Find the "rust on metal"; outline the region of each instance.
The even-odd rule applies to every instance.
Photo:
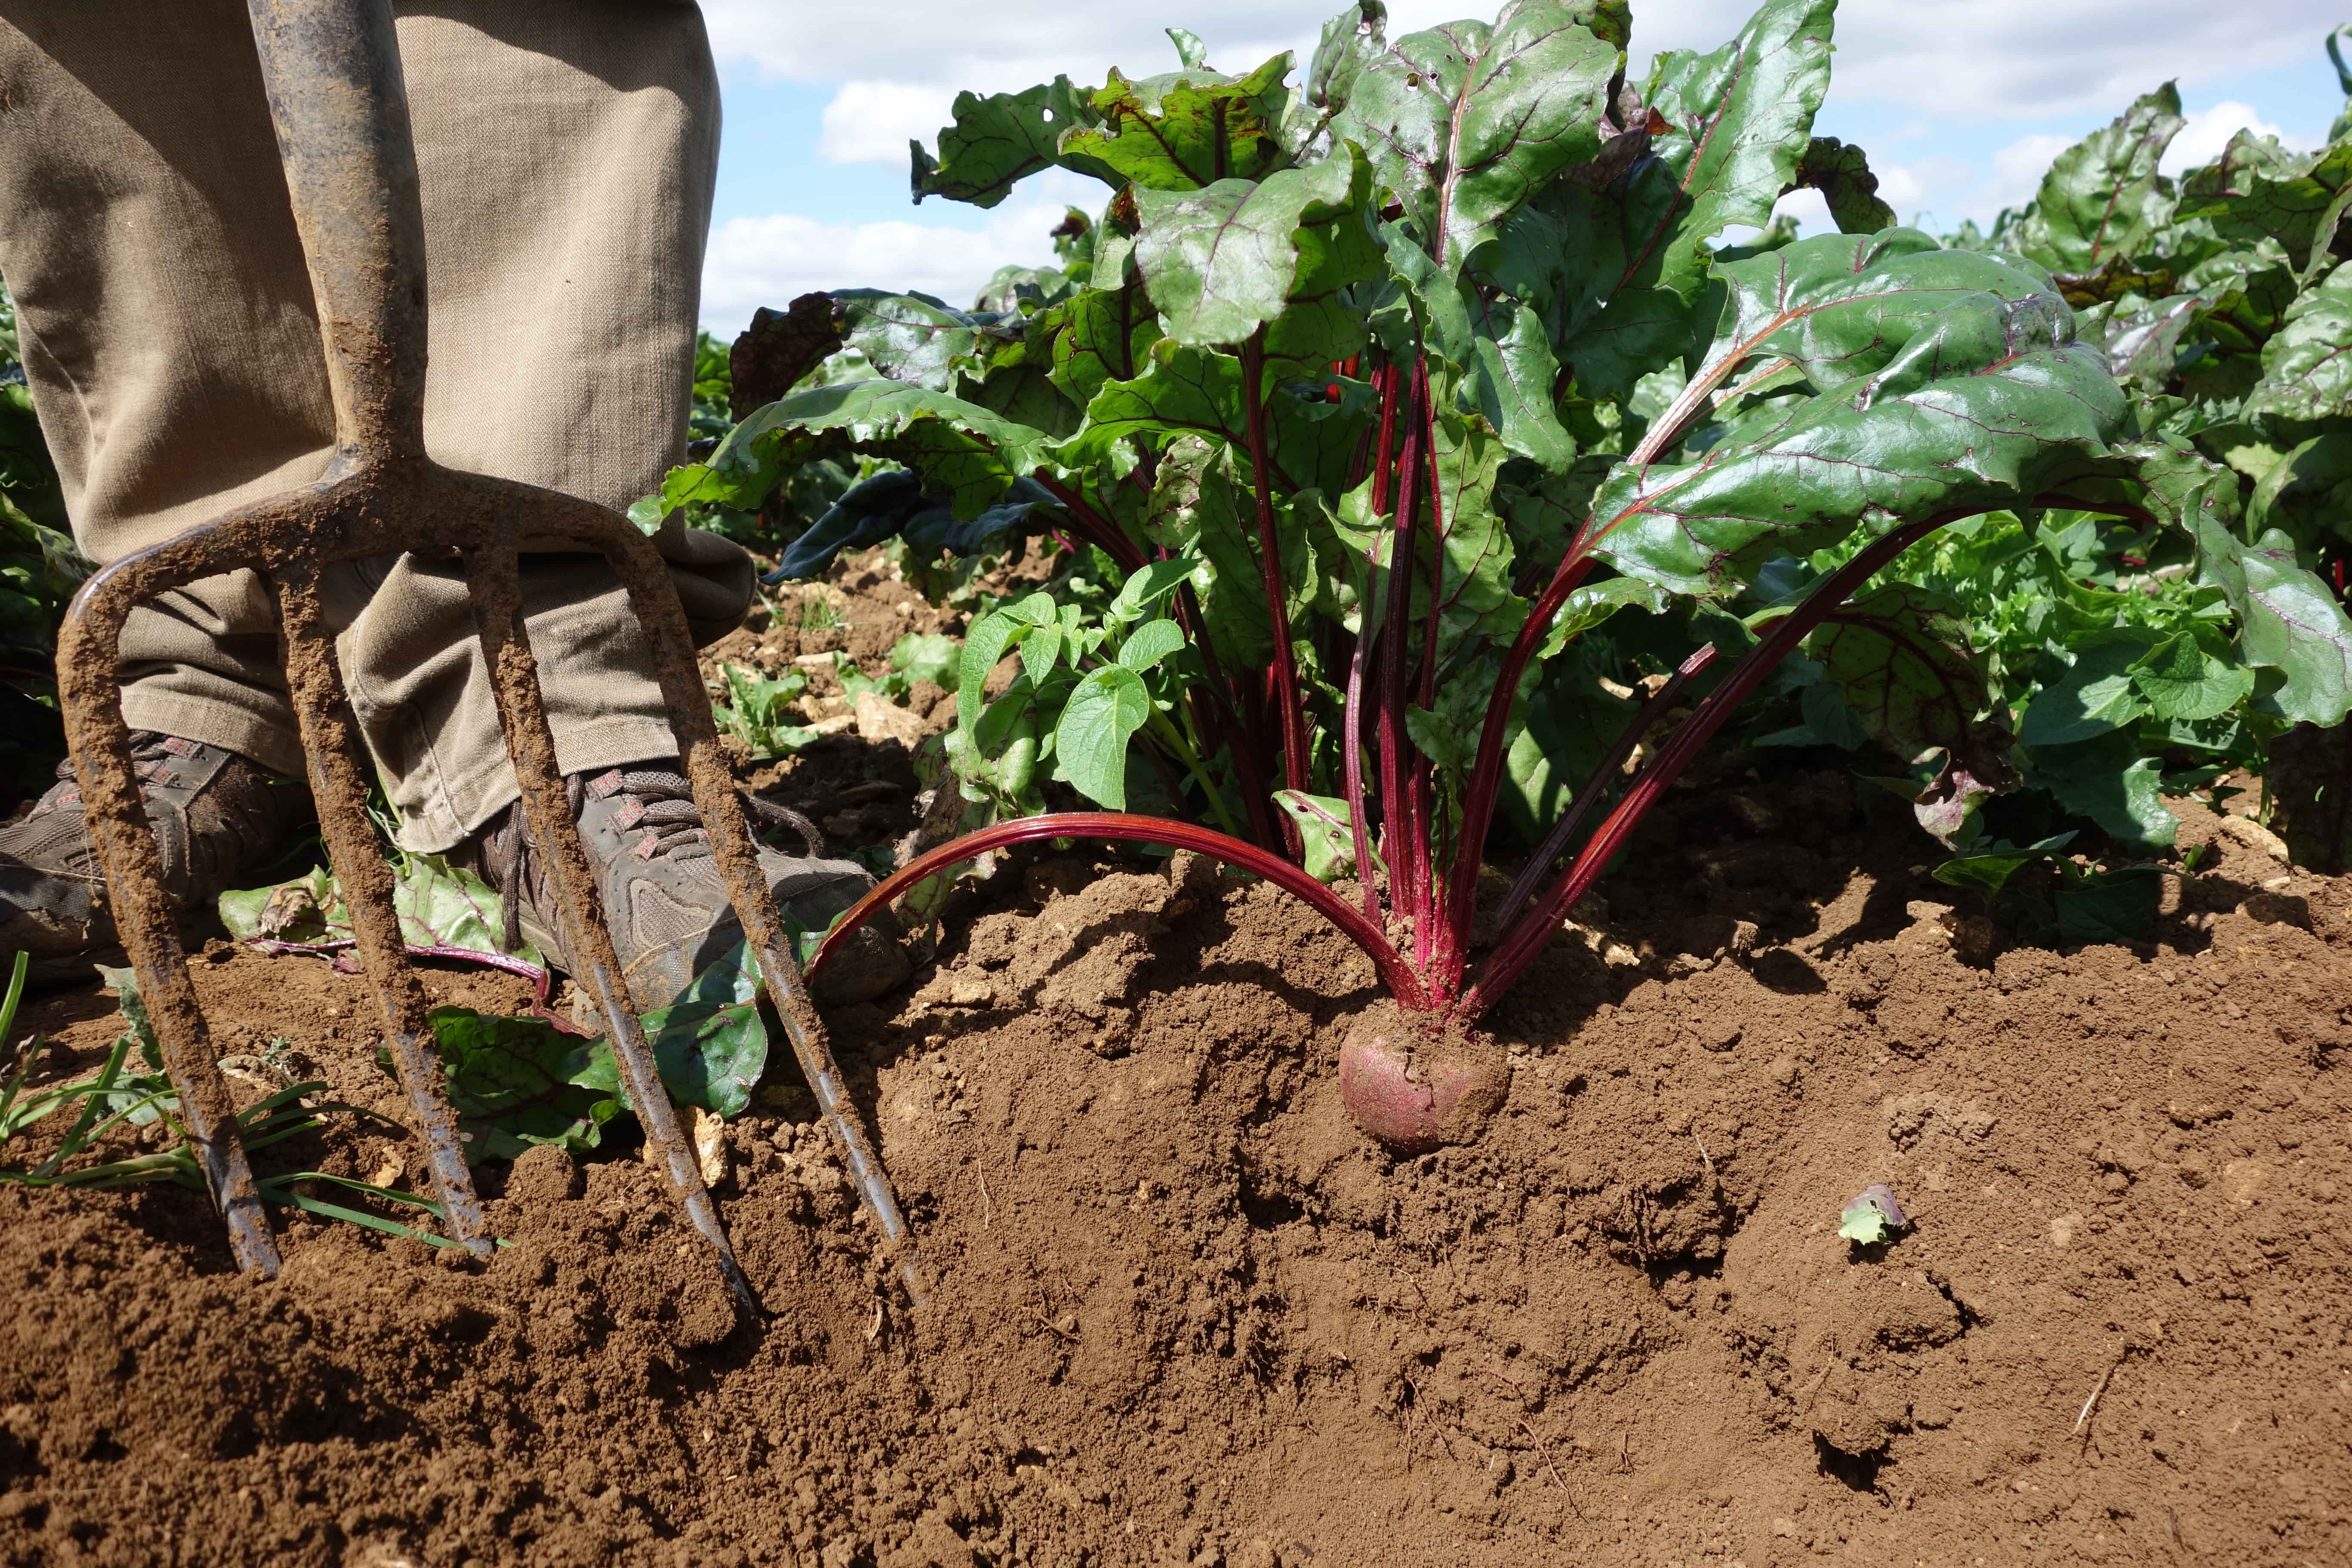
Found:
[[[489,670],[529,829],[551,868],[575,982],[584,984],[596,1006],[614,1053],[625,1097],[639,1121],[656,1160],[691,1223],[714,1249],[723,1279],[740,1307],[755,1321],[761,1309],[721,1226],[692,1147],[677,1118],[632,1005],[592,867],[568,801],[522,616],[518,551],[510,521],[493,526],[489,542],[467,554],[469,591],[486,663]]]
[[[87,822],[107,873],[112,912],[180,1105],[180,1117],[214,1199],[226,1221],[233,1255],[241,1271],[273,1278],[280,1261],[244,1150],[236,1137],[234,1105],[222,1078],[178,937],[177,923],[163,885],[161,858],[132,773],[130,733],[121,713],[116,667],[121,628],[133,601],[137,574],[121,572],[126,563],[95,575],[78,596],[59,632],[59,698]]]
[[[366,807],[366,761],[357,724],[333,655],[333,642],[320,608],[316,569],[306,562],[273,574],[285,642],[286,670],[329,860],[352,917],[356,944],[383,1010],[389,1052],[423,1138],[433,1184],[449,1236],[478,1257],[491,1252],[464,1155],[457,1120],[446,1097],[443,1067],[427,1021],[428,1003],[408,959],[394,900],[394,880],[378,846]]]
[[[779,1019],[819,1107],[842,1147],[845,1164],[887,1246],[899,1248],[901,1279],[918,1302],[923,1294],[908,1249],[908,1231],[878,1157],[867,1138],[831,1048],[828,1032],[808,992],[806,981],[757,860],[756,846],[737,797],[732,770],[719,741],[709,704],[701,688],[685,615],[651,540],[631,529],[610,534],[605,555],[620,576],[648,639],[682,763],[719,869]]]
[[[238,1267],[267,1278],[279,1264],[190,975],[131,763],[118,661],[121,629],[133,606],[207,576],[252,568],[268,580],[280,607],[288,677],[331,862],[352,910],[359,953],[378,996],[393,1058],[421,1131],[449,1235],[477,1251],[488,1247],[417,979],[405,956],[388,870],[364,809],[366,760],[319,597],[320,573],[337,563],[402,553],[466,563],[478,631],[529,826],[551,866],[576,977],[602,1012],[629,1102],[667,1180],[747,1320],[760,1313],[632,1008],[593,871],[568,805],[520,607],[520,553],[526,547],[590,548],[612,563],[646,631],[683,764],[733,905],[793,1049],[881,1233],[916,1290],[905,1222],[842,1078],[764,876],[699,680],[684,611],[654,542],[613,510],[534,486],[440,468],[424,451],[425,296],[421,212],[395,37],[386,0],[248,0],[295,217],[310,267],[336,419],[337,448],[320,480],[246,507],[108,565],[78,594],[59,634],[59,688],[68,736],[112,906],[210,1191],[226,1217]]]

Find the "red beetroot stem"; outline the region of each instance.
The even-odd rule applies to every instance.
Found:
[[[1476,878],[1499,789],[1510,712],[1525,670],[1568,596],[1593,567],[1589,541],[1590,521],[1572,542],[1504,658],[1486,715],[1471,776],[1465,792],[1456,857],[1451,868],[1450,905],[1455,924],[1457,945],[1466,952],[1468,930],[1475,909]]]
[[[1414,952],[1425,979],[1434,973],[1441,996],[1449,1000],[1458,988],[1463,949],[1446,915],[1445,892],[1433,870],[1443,860],[1434,808],[1433,762],[1416,746],[1412,750],[1410,779],[1412,834],[1421,850],[1420,871],[1414,888]],[[1428,480],[1429,528],[1433,541],[1433,574],[1419,674],[1418,705],[1425,710],[1433,709],[1441,637],[1446,520],[1436,454],[1434,401],[1428,392],[1424,368],[1420,405],[1423,467]]]
[[[1367,601],[1360,609],[1361,627],[1350,656],[1343,716],[1342,744],[1343,786],[1349,810],[1351,839],[1366,917],[1377,923],[1381,916],[1370,848],[1370,837],[1363,791],[1362,746],[1362,711],[1367,667],[1375,632],[1370,621],[1370,606]]]
[[[1413,533],[1419,508],[1420,486],[1401,481],[1389,558],[1389,584],[1383,626],[1379,742],[1383,821],[1383,843],[1391,910],[1401,915],[1422,907],[1415,888],[1426,875],[1425,842],[1415,838],[1405,766],[1408,634],[1411,581],[1415,562]],[[1418,411],[1425,392],[1425,364],[1416,360],[1408,396],[1401,476],[1416,474],[1421,461],[1422,426]]]
[[[1816,586],[1798,606],[1776,624],[1669,739],[1549,892],[1506,930],[1475,984],[1452,1011],[1463,1023],[1473,1022],[1515,983],[1554,938],[1566,913],[1582,898],[1639,825],[1739,704],[1805,637],[1874,575],[1916,542],[1951,522],[1990,509],[1959,508],[1891,530]],[[2105,502],[2044,496],[2029,504],[2147,518],[2138,509]]]
[[[1626,795],[1547,894],[1506,931],[1475,983],[1461,999],[1458,1013],[1465,1021],[1475,1018],[1517,979],[1557,933],[1561,920],[1729,714],[1798,644],[1863,583],[1918,539],[1951,519],[1940,516],[1891,531],[1822,582],[1794,610],[1776,623],[1660,750]]]
[[[1272,497],[1271,463],[1263,396],[1265,327],[1261,326],[1242,346],[1243,395],[1261,550],[1261,567],[1275,647],[1273,681],[1280,727],[1286,788],[1303,793],[1308,788],[1306,717],[1293,647]],[[1285,815],[1285,837],[1295,856],[1304,852],[1297,828]]]
[[[1366,916],[1377,923],[1380,919],[1380,892],[1373,875],[1363,773],[1363,715],[1371,651],[1379,635],[1370,594],[1372,574],[1368,570],[1357,637],[1351,655],[1343,713],[1342,740],[1343,785],[1349,807],[1351,837]],[[1382,362],[1374,371],[1379,397],[1377,454],[1372,470],[1371,510],[1376,517],[1387,511],[1401,366]],[[1367,565],[1377,564],[1377,543],[1366,548]]]
[[[1457,938],[1465,944],[1475,880],[1500,783],[1509,715],[1520,678],[1564,600],[1589,573],[1593,563],[1591,551],[1601,532],[1597,517],[1589,518],[1563,555],[1552,579],[1507,653],[1483,725],[1472,776],[1465,794],[1461,839],[1463,850],[1453,864],[1452,889]],[[1784,312],[1704,372],[1688,385],[1627,458],[1631,466],[1646,467],[1681,437],[1706,405],[1708,398],[1754,347],[1796,317],[1794,312]]]
[[[1372,475],[1371,511],[1375,517],[1388,511],[1391,468],[1393,452],[1393,437],[1402,367],[1394,363],[1386,363],[1380,368],[1381,407],[1377,452]]]
[[[1202,826],[1122,813],[1078,812],[1050,814],[993,825],[921,855],[883,880],[844,914],[823,939],[807,972],[813,980],[856,933],[916,884],[959,863],[996,849],[1044,839],[1078,837],[1154,844],[1195,851],[1266,879],[1306,901],[1366,952],[1384,985],[1405,1011],[1426,1012],[1429,1002],[1419,979],[1375,924],[1297,866],[1269,852]]]
[[[1569,844],[1577,828],[1606,793],[1611,781],[1620,773],[1644,734],[1673,708],[1690,681],[1711,664],[1719,650],[1710,642],[1695,650],[1629,721],[1516,880],[1496,914],[1496,929],[1506,931]]]

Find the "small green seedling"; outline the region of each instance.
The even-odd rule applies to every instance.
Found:
[[[39,1036],[26,1041],[15,1071],[0,1085],[0,1152],[25,1131],[60,1111],[73,1119],[60,1144],[37,1165],[18,1169],[0,1163],[0,1185],[104,1190],[160,1182],[203,1193],[205,1183],[184,1129],[177,1120],[178,1100],[161,1068],[160,1054],[127,969],[110,972],[132,1027],[118,1037],[95,1076],[56,1086],[30,1087],[46,1047]],[[455,1245],[446,1238],[368,1211],[323,1201],[314,1194],[322,1184],[440,1217],[440,1205],[410,1193],[316,1170],[260,1177],[256,1184],[265,1201],[435,1246]],[[330,1111],[382,1121],[362,1108],[312,1099],[329,1087],[323,1080],[295,1082],[236,1113],[237,1135],[247,1151],[258,1151],[322,1127]],[[159,1120],[169,1129],[170,1145],[163,1151],[91,1163],[78,1163],[121,1124],[147,1125]],[[0,1009],[0,1040],[13,1028],[26,974],[27,955],[19,954]],[[144,1071],[131,1066],[134,1048],[144,1064]]]

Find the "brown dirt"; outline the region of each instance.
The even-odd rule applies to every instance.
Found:
[[[927,602],[878,547],[837,564],[824,583],[782,584],[773,598],[754,607],[743,626],[702,651],[701,670],[713,694],[724,695],[722,664],[738,664],[772,678],[795,667],[810,678],[801,720],[830,731],[793,756],[773,759],[738,758],[738,772],[747,787],[808,817],[822,831],[832,853],[882,850],[899,846],[917,826],[927,795],[916,758],[924,742],[953,727],[953,694],[924,680],[881,712],[859,712],[848,700],[833,666],[837,653],[874,678],[886,674],[894,645],[909,633],[962,635],[966,616]],[[1015,563],[992,563],[974,588],[999,598],[1032,590],[1051,574],[1056,557],[1034,549]],[[1009,680],[1018,662],[1008,658],[989,685]]]
[[[738,770],[746,785],[803,815],[818,826],[832,852],[888,846],[914,829],[922,790],[912,759],[920,740],[951,728],[955,710],[951,694],[921,681],[898,704],[904,720],[883,715],[860,723],[833,668],[833,655],[840,652],[871,677],[886,674],[893,645],[909,633],[962,633],[964,616],[930,605],[890,566],[878,548],[845,563],[823,584],[782,585],[772,601],[755,606],[744,626],[701,652],[702,671],[714,694],[725,693],[720,665],[732,662],[772,679],[796,667],[810,678],[801,721],[843,725],[793,756],[771,760],[740,759]],[[831,618],[839,625],[803,630],[802,621]]]
[[[0,1557],[11,1563],[1000,1564],[1673,1563],[2342,1563],[2352,1559],[2352,881],[2296,875],[2191,810],[2182,837],[2218,852],[2170,894],[2156,942],[1961,962],[1925,842],[1824,773],[1675,801],[1612,883],[1591,943],[1565,940],[1493,1022],[1515,1065],[1510,1100],[1480,1143],[1394,1163],[1356,1132],[1339,1107],[1334,1061],[1348,1020],[1373,1000],[1368,963],[1273,889],[1235,886],[1184,857],[1159,870],[1066,858],[1003,876],[908,993],[832,1020],[919,1238],[929,1301],[911,1310],[880,1263],[819,1129],[757,1111],[731,1125],[727,1222],[774,1320],[761,1339],[698,1343],[709,1269],[649,1173],[631,1157],[485,1171],[493,1229],[516,1244],[479,1268],[340,1225],[290,1225],[278,1282],[241,1281],[196,1197],[0,1194]],[[362,985],[316,963],[234,955],[197,969],[211,1010],[289,1039],[349,1094],[385,1098],[354,1022]],[[1883,1180],[1916,1223],[1888,1247],[1858,1250],[1835,1235],[1840,1206]],[[89,1054],[117,1027],[88,997],[62,996],[38,1019]],[[287,1156],[369,1168],[396,1144],[374,1133]],[[436,992],[506,981],[436,972]]]

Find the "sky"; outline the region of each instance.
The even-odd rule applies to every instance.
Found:
[[[1098,211],[1108,192],[1096,181],[1055,171],[1033,177],[993,210],[908,196],[908,137],[934,144],[957,90],[1015,91],[1062,72],[1090,87],[1114,64],[1132,77],[1177,68],[1162,26],[1182,26],[1206,40],[1212,68],[1239,73],[1287,47],[1306,61],[1323,20],[1342,0],[1117,0],[1087,5],[1036,0],[867,0],[876,15],[852,21],[838,7],[783,0],[702,0],[723,82],[725,121],[714,224],[704,277],[703,321],[713,332],[730,337],[761,304],[781,307],[808,290],[857,286],[919,290],[964,304],[1000,265],[1050,260],[1048,233],[1067,204]],[[2318,145],[2345,99],[2322,43],[2328,27],[2352,18],[2352,0],[1843,0],[1830,91],[1813,131],[1863,145],[1897,216],[1939,231],[2029,200],[2052,155],[2167,79],[2177,80],[2189,122],[2165,161],[2168,173],[2210,159],[2242,125],[2303,148]],[[1745,0],[1635,0],[1628,78],[1639,81],[1660,49],[1715,47],[1735,35],[1750,8]],[[1478,11],[1478,0],[1391,0],[1391,37]],[[1817,192],[1797,192],[1783,203],[1806,233],[1832,228]]]

